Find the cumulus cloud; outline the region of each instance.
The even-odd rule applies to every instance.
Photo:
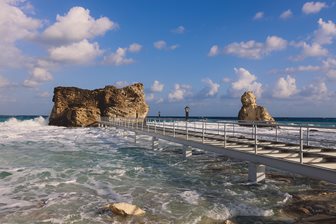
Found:
[[[125,81],[118,81],[113,84],[118,88],[122,88],[129,85],[129,82]]]
[[[209,57],[217,56],[219,53],[219,49],[218,45],[213,45],[210,49],[210,50],[208,54]]]
[[[47,28],[45,30],[42,34],[42,36],[45,40],[59,42],[63,43],[76,42],[86,39],[95,38],[93,37],[104,35],[106,31],[118,28],[118,24],[112,21],[106,17],[102,17],[98,19],[94,19],[90,14],[89,10],[82,7],[72,7],[66,15],[62,16],[61,15],[57,15],[55,23]]]
[[[37,33],[38,29],[41,25],[41,21],[28,16],[21,10],[22,2],[20,1],[5,1],[1,0],[0,3],[0,53],[0,67],[4,68],[7,67],[16,67],[25,66],[29,59],[16,47],[16,42],[20,40],[28,40],[33,38]]]
[[[230,78],[226,77],[225,76],[222,80],[223,83],[228,83],[232,80]]]
[[[274,36],[268,36],[265,41],[265,43],[255,42],[257,41],[252,40],[245,42],[241,42],[239,43],[235,42],[230,44],[225,47],[224,52],[224,53],[233,55],[244,58],[257,59],[259,59],[269,54],[274,51],[280,51],[286,48],[288,44],[288,42],[284,39],[280,37]]]
[[[260,12],[262,11],[258,12],[257,12],[253,18],[253,20],[259,20],[263,18],[264,16],[264,12]]]
[[[50,48],[48,51],[49,51],[49,56],[51,60],[58,62],[69,63],[80,64],[84,64],[92,62],[94,59],[102,54],[102,49],[101,51],[97,42],[93,43],[90,43],[87,39],[82,40],[82,41],[63,46]]]
[[[183,26],[179,26],[171,31],[174,33],[181,34],[183,34],[185,31],[185,27]]]
[[[324,2],[307,2],[303,5],[302,10],[302,12],[306,14],[315,14],[319,12],[324,8],[326,8],[329,6]]]
[[[333,40],[334,37],[336,37],[336,24],[329,20],[327,22],[323,21],[324,20],[320,18],[318,21],[319,28],[315,31],[315,35],[314,42],[321,45],[326,44],[331,44]]]
[[[10,85],[10,82],[4,77],[0,75],[0,88],[6,87]]]
[[[278,98],[288,98],[298,93],[298,90],[296,84],[296,79],[292,77],[289,75],[288,74],[286,78],[282,77],[278,79],[275,87],[273,91],[273,97]]]
[[[46,98],[50,97],[50,93],[45,91],[46,92],[40,92],[38,95],[39,97]]]
[[[253,91],[257,97],[260,97],[263,91],[262,86],[262,84],[256,81],[257,77],[244,68],[234,68],[234,70],[237,76],[238,76],[238,80],[235,81],[231,83],[231,87],[229,90],[229,94],[233,97],[238,97],[242,95],[244,91]]]
[[[135,43],[131,44],[128,48],[128,51],[133,53],[140,52],[142,48],[142,45],[141,45],[137,43]]]
[[[204,95],[206,97],[212,97],[216,96],[219,90],[220,86],[218,83],[216,83],[210,79],[204,79],[201,81],[205,84],[205,88],[201,91]]]
[[[191,88],[193,88],[189,85],[179,84],[175,84],[173,89],[168,95],[168,100],[171,102],[176,102],[184,100],[185,98],[186,97],[191,95]]]
[[[34,88],[44,82],[51,81],[53,78],[51,74],[46,68],[40,67],[34,67],[29,78],[25,80],[24,81],[23,86],[31,88]]]
[[[320,80],[306,86],[302,88],[301,95],[307,99],[312,100],[326,100],[330,98],[331,94],[329,91],[325,82],[321,80]]]
[[[164,84],[159,82],[160,81],[155,80],[152,85],[151,88],[151,92],[162,92],[164,88]]]
[[[174,44],[176,45],[170,45],[170,46],[165,42],[167,41],[161,40],[154,42],[153,46],[157,49],[160,50],[174,50],[179,47],[177,46],[179,45]]]
[[[287,10],[282,13],[281,12],[280,19],[281,19],[285,20],[291,18],[293,15],[292,11],[289,9]]]

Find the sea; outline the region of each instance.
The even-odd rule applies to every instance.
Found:
[[[291,223],[280,215],[280,211],[295,193],[319,188],[319,181],[267,168],[267,172],[279,175],[289,176],[292,180],[291,184],[284,184],[283,180],[268,178],[265,183],[254,184],[247,181],[248,166],[246,162],[236,161],[229,158],[199,151],[187,159],[182,158],[181,150],[182,146],[169,142],[160,140],[160,150],[155,151],[151,150],[151,142],[149,136],[140,136],[136,144],[130,136],[119,130],[107,127],[71,128],[48,126],[48,116],[0,116],[0,223],[153,223],[221,223],[228,219],[234,219],[240,223]],[[138,206],[146,211],[146,215],[141,217],[118,217],[103,207],[114,202],[127,202]],[[336,125],[336,118],[278,118],[277,121],[288,124],[303,122],[314,124]],[[196,119],[219,120],[234,120],[234,118],[212,117],[199,117]]]

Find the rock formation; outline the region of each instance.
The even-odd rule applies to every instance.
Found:
[[[145,214],[145,211],[140,208],[137,206],[131,204],[125,203],[116,203],[108,205],[105,207],[108,208],[115,214],[118,215],[127,216],[131,215],[132,216],[140,216]]]
[[[144,88],[143,84],[138,83],[119,89],[113,86],[107,86],[103,89],[87,90],[74,87],[56,87],[54,90],[54,94],[53,99],[54,105],[49,118],[49,125],[72,127],[80,127],[93,125],[103,117],[116,118],[120,117],[125,118],[137,118],[141,119],[145,118],[148,112],[149,108],[145,101]]]
[[[267,109],[263,107],[256,104],[256,96],[250,91],[246,91],[241,97],[242,107],[239,112],[238,116],[238,120],[243,121],[260,121],[268,123],[274,123],[275,121],[273,117],[268,113]]]

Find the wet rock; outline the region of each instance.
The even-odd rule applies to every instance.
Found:
[[[249,91],[246,91],[241,97],[242,107],[239,112],[238,116],[238,120],[243,121],[260,121],[268,123],[273,123],[275,122],[274,118],[270,115],[265,107],[259,106],[257,105],[256,101],[256,97],[253,92]]]
[[[145,214],[145,211],[138,207],[138,206],[126,203],[114,203],[106,206],[106,208],[109,208],[113,213],[117,215],[128,216],[128,215],[133,216],[141,216]]]
[[[102,89],[89,90],[81,89],[74,87],[56,87],[54,90],[54,94],[53,99],[54,105],[49,118],[49,125],[72,127],[80,127],[93,125],[100,120],[101,117],[118,118],[137,118],[141,119],[145,118],[148,112],[149,108],[145,101],[144,88],[143,84],[138,83],[119,89],[113,86],[107,86]]]
[[[7,177],[12,175],[13,174],[5,171],[1,171],[3,172],[0,172],[0,179],[3,179]]]

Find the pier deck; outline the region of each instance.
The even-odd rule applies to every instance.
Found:
[[[276,124],[268,125],[257,123],[244,123],[243,127],[239,122],[225,122],[187,121],[167,119],[148,119],[144,120],[124,119],[109,119],[103,118],[99,125],[107,126],[111,126],[133,132],[137,135],[148,135],[173,142],[226,156],[240,160],[248,161],[256,166],[268,166],[320,180],[336,183],[336,128],[328,127],[320,127],[281,125]],[[255,181],[262,180],[262,179],[249,178]]]

